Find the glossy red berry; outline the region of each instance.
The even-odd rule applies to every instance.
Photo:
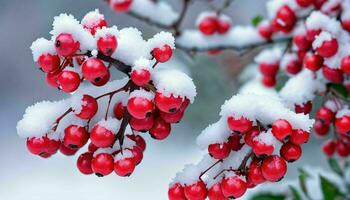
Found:
[[[163,120],[163,119],[159,117],[154,120],[153,126],[149,131],[149,132],[152,137],[153,138],[158,140],[162,140],[169,136],[169,135],[171,131],[171,125]]]
[[[217,19],[213,16],[208,16],[204,18],[199,22],[198,27],[199,31],[205,35],[213,35],[216,31],[218,26]]]
[[[342,73],[350,74],[350,55],[343,57],[341,61],[341,70],[344,72]]]
[[[125,108],[122,102],[119,102],[115,104],[113,109],[114,115],[117,118],[115,119],[121,120],[124,116],[126,108],[126,106]]]
[[[61,144],[59,149],[61,153],[67,156],[70,156],[75,155],[75,154],[79,149],[76,148],[76,149],[71,148],[66,146],[63,144]]]
[[[250,164],[248,170],[247,179],[248,179],[255,185],[261,184],[261,183],[265,182],[265,179],[262,173],[260,164],[258,160],[256,159],[254,159]]]
[[[283,159],[276,155],[272,156],[270,156],[264,159],[261,166],[262,173],[265,179],[272,182],[276,182],[282,179],[286,173],[287,171],[287,165],[285,161]]]
[[[29,139],[27,139],[26,146],[27,144],[27,149],[33,154],[35,155],[44,156],[48,154],[48,150],[47,148],[49,144],[48,138],[45,136],[41,137],[33,137]]]
[[[323,66],[322,70],[323,74],[324,77],[328,80],[335,83],[342,83],[343,81],[343,74],[342,70],[338,69],[334,69],[326,66]]]
[[[259,157],[261,156],[272,155],[272,154],[274,150],[274,146],[270,144],[268,144],[262,141],[257,139],[253,139],[252,149],[255,155]]]
[[[290,74],[294,75],[299,73],[302,69],[302,62],[297,58],[298,59],[294,59],[287,63],[285,70]]]
[[[81,173],[88,175],[93,173],[93,171],[91,167],[91,165],[93,157],[93,153],[89,152],[87,152],[80,155],[77,161],[77,167]]]
[[[67,57],[73,56],[79,49],[80,47],[80,43],[77,41],[75,41],[72,35],[68,33],[62,33],[58,35],[55,40],[55,45],[56,51],[60,56]]]
[[[321,46],[317,47],[316,50],[319,55],[325,58],[331,57],[337,53],[338,49],[338,43],[336,39],[334,38],[332,38],[332,39],[328,41],[324,41]]]
[[[294,143],[292,144],[300,145],[307,142],[309,140],[310,134],[307,132],[303,130],[299,129],[295,130],[293,130],[291,135],[290,138],[290,142]]]
[[[266,87],[274,87],[276,84],[276,77],[274,76],[263,76],[262,80],[262,84]]]
[[[221,19],[219,18],[217,21],[217,32],[220,34],[224,34],[228,32],[231,27],[231,22],[229,20]]]
[[[346,157],[350,155],[350,152],[349,143],[346,143],[340,139],[337,139],[335,147],[337,154],[341,157]]]
[[[123,177],[128,176],[130,176],[134,170],[136,165],[136,163],[133,157],[127,157],[115,161],[114,166],[114,170],[116,174]]]
[[[221,185],[220,183],[217,183],[210,187],[210,189],[208,191],[208,196],[209,200],[227,200],[229,199],[225,197],[222,192]]]
[[[98,124],[96,124],[92,129],[90,135],[91,142],[96,146],[102,148],[110,147],[113,143],[115,139],[115,134],[110,130],[109,130],[105,127]]]
[[[301,147],[298,145],[294,144],[290,142],[286,142],[288,143],[283,144],[280,150],[280,154],[282,158],[289,162],[293,162],[297,160],[301,157],[302,151]]]
[[[128,11],[132,3],[132,0],[109,0],[110,4],[111,7],[116,11],[120,12],[124,12]]]
[[[314,1],[312,0],[296,0],[297,4],[300,6],[306,8],[304,7],[308,7],[312,5]]]
[[[312,45],[311,41],[308,40],[306,35],[300,34],[298,34],[293,37],[293,43],[297,46],[298,50],[303,51],[308,51],[311,47],[311,43]]]
[[[115,51],[117,47],[117,38],[113,35],[107,35],[103,37],[101,37],[97,40],[97,44],[98,50],[102,52],[103,54],[107,56],[111,56]]]
[[[181,184],[177,183],[173,184],[168,190],[168,196],[169,200],[186,200],[185,193],[184,194],[184,189]]]
[[[163,63],[168,61],[171,58],[173,51],[169,45],[166,44],[161,47],[158,47],[153,49],[153,55],[157,62]]]
[[[244,133],[248,131],[252,128],[252,121],[248,119],[243,117],[243,116],[239,118],[235,118],[231,116],[230,115],[227,119],[228,127],[229,125],[230,130],[235,131],[242,133]]]
[[[317,110],[316,115],[316,119],[321,121],[326,124],[329,124],[334,121],[335,115],[335,113],[329,109],[325,107],[321,107]]]
[[[73,92],[78,89],[78,88],[80,84],[80,78],[79,74],[73,71],[67,70],[65,70],[60,73],[57,78],[57,82],[61,90],[68,93]]]
[[[290,123],[286,120],[282,119],[277,119],[279,120],[274,121],[272,125],[272,132],[275,137],[279,140],[281,141],[285,139],[286,137],[291,135],[292,133],[292,127]]]
[[[338,132],[343,135],[348,136],[350,135],[350,116],[345,115],[341,117],[340,117],[335,120],[335,125],[337,132]]]
[[[172,94],[169,96],[163,95],[162,93],[158,92],[157,92],[155,96],[155,103],[158,109],[164,112],[169,113],[175,113],[181,106],[183,102],[183,98],[179,96],[177,97],[176,97]]]
[[[335,144],[334,140],[328,139],[330,140],[325,141],[322,146],[322,150],[325,155],[329,157],[333,156],[334,152],[335,154],[336,142]]]
[[[83,95],[81,109],[79,113],[76,113],[75,111],[75,115],[81,119],[86,119],[84,120],[91,119],[97,112],[98,108],[98,104],[95,98],[89,95]]]
[[[38,63],[42,70],[47,73],[55,71],[59,69],[60,65],[60,60],[59,56],[55,55],[47,54],[42,54],[38,59]]]
[[[108,68],[106,68],[106,67],[102,61],[96,58],[89,58],[82,64],[81,69],[82,73],[86,80],[90,81],[90,82],[96,86],[101,86],[107,83],[109,79],[110,75]]]
[[[229,156],[231,149],[229,143],[225,143],[219,144],[221,143],[218,143],[214,144],[210,144],[208,147],[208,151],[209,153],[213,158],[221,160],[224,159]]]
[[[152,113],[154,109],[154,105],[152,101],[146,98],[140,97],[133,97],[128,100],[127,107],[128,112],[135,118],[139,119],[143,119],[151,116]]]
[[[228,144],[229,144],[231,150],[233,151],[237,151],[241,149],[243,147],[244,143],[241,143],[241,136],[237,134],[233,134],[235,135],[231,135],[228,140]]]
[[[278,63],[269,63],[263,62],[259,64],[259,69],[261,73],[265,76],[269,77],[273,77],[276,76],[277,73],[279,69],[279,67]]]
[[[260,134],[260,131],[258,127],[254,127],[244,135],[244,140],[247,145],[252,146],[253,146],[253,142],[254,138]]]
[[[143,151],[145,151],[146,147],[146,143],[142,136],[138,135],[126,135],[128,138],[134,141],[135,141],[136,145]]]
[[[316,120],[316,122],[315,122],[313,127],[315,132],[318,136],[324,136],[328,134],[329,130],[329,124],[327,124],[323,122],[320,120]]]
[[[139,119],[132,117],[131,118],[129,122],[130,125],[133,130],[142,132],[146,132],[152,128],[154,121],[153,116],[151,116],[143,119]]]
[[[132,152],[134,161],[135,161],[136,165],[140,163],[142,161],[143,157],[143,152],[141,148],[137,146],[134,146],[132,149],[128,149]]]
[[[64,134],[63,143],[64,145],[73,149],[75,149],[83,147],[87,142],[89,138],[89,135],[85,128],[77,125],[70,125],[64,129]]]
[[[149,70],[142,69],[140,70],[133,70],[131,73],[131,80],[138,86],[145,86],[151,79],[151,74]]]
[[[206,186],[203,181],[199,181],[190,185],[186,185],[184,188],[185,197],[189,200],[205,200],[205,199],[207,196],[208,192]]]
[[[168,123],[176,123],[180,122],[184,115],[184,110],[182,110],[181,108],[174,113],[168,113],[160,111],[160,115],[163,120]]]
[[[315,37],[321,33],[321,29],[308,29],[307,32],[307,39],[310,41],[314,41]]]
[[[93,171],[97,176],[102,177],[108,175],[113,172],[114,168],[114,160],[111,154],[105,153],[99,153],[101,154],[97,154],[92,160],[92,162],[91,166]]]
[[[286,33],[290,32],[293,28],[296,22],[296,17],[295,12],[287,5],[283,5],[278,11],[274,20],[273,21],[273,27],[275,31],[281,31]]]
[[[46,81],[48,85],[54,88],[58,88],[59,87],[58,82],[58,75],[59,75],[61,71],[57,70],[59,71],[56,71],[49,73],[46,74]]]
[[[264,39],[269,40],[270,40],[272,36],[273,32],[271,25],[272,24],[266,23],[260,23],[258,26],[258,31],[261,37],[262,36]]]
[[[236,176],[231,176],[223,179],[221,183],[221,187],[223,195],[228,198],[238,198],[242,196],[243,196],[247,189],[247,185],[245,181],[243,181],[240,177]]]
[[[310,101],[306,101],[308,102],[301,104],[303,105],[297,104],[295,106],[295,111],[296,113],[300,113],[309,114],[311,112],[312,108],[312,102]]]

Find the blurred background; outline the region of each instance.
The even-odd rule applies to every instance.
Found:
[[[29,47],[34,40],[39,37],[49,37],[53,17],[63,12],[71,13],[79,20],[88,12],[97,8],[103,13],[110,25],[116,25],[120,28],[130,26],[136,27],[143,31],[145,39],[155,34],[158,30],[124,14],[116,13],[109,8],[103,0],[0,0],[0,89],[1,93],[0,116],[1,125],[0,140],[1,168],[0,187],[0,199],[12,200],[33,199],[89,199],[100,200],[109,198],[134,200],[139,199],[148,199],[153,200],[166,199],[168,184],[177,171],[181,170],[184,164],[197,162],[203,154],[195,143],[196,136],[209,124],[218,121],[220,106],[236,92],[239,86],[237,75],[245,64],[249,61],[249,57],[239,57],[229,50],[215,57],[200,53],[193,60],[178,51],[174,59],[178,65],[190,73],[197,87],[198,95],[194,105],[190,106],[182,123],[174,126],[171,136],[165,141],[155,141],[146,136],[148,146],[143,161],[130,178],[122,178],[113,175],[103,178],[81,175],[75,166],[76,158],[62,156],[58,154],[49,159],[41,159],[28,153],[25,146],[25,141],[16,135],[16,122],[21,119],[26,107],[42,100],[57,100],[65,98],[65,94],[50,88],[45,83],[44,76],[33,61]],[[234,24],[248,24],[255,15],[265,15],[264,8],[265,0],[236,0],[225,13],[232,17]],[[295,178],[298,167],[308,164],[322,167],[326,166],[324,157],[319,153],[315,156],[315,152],[319,152],[320,142],[313,138],[309,144],[303,147],[305,153],[300,161],[289,165],[288,178]],[[196,1],[190,8],[189,12],[184,21],[183,27],[192,28],[199,11],[208,9],[203,1]],[[168,0],[178,10],[178,0]],[[224,2],[221,0],[214,0],[214,4],[218,6]]]

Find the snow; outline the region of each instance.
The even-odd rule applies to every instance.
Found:
[[[135,98],[133,97],[138,97],[143,98],[148,100],[153,101],[154,97],[154,93],[150,92],[147,91],[143,89],[138,89],[140,90],[134,90],[134,91],[130,93],[129,98],[130,99]]]
[[[339,104],[339,103],[333,100],[330,99],[326,101],[323,106],[329,109],[333,112],[335,113],[339,110],[339,106],[342,106],[340,105]]]
[[[227,122],[225,119],[221,118],[219,121],[206,127],[197,138],[196,142],[198,146],[202,149],[206,149],[210,144],[214,144],[218,143],[223,144],[221,143],[227,142],[228,138],[231,136],[231,132],[228,128],[227,126]]]
[[[104,20],[104,15],[99,12],[99,9],[95,9],[94,11],[91,11],[86,14],[81,21],[81,24],[86,27],[88,28],[92,28],[99,24],[100,21],[103,20]]]
[[[53,28],[51,32],[49,33],[53,36],[52,37],[53,42],[57,36],[62,33],[68,33],[72,35],[75,41],[79,41],[80,45],[80,50],[82,51],[86,51],[91,50],[96,48],[96,43],[91,41],[94,41],[93,37],[88,30],[84,29],[77,19],[75,19],[73,15],[69,15],[65,13],[63,13],[58,16],[54,17]]]
[[[179,183],[183,185],[191,185],[195,183],[199,180],[199,177],[201,173],[201,171],[198,166],[199,165],[187,164],[189,165],[185,165],[184,169],[181,172],[177,173],[176,177],[173,180],[173,182]]]
[[[137,70],[135,71],[143,70],[152,71],[151,61],[147,59],[143,58],[138,58],[140,59],[136,60],[132,68],[132,70]]]
[[[113,25],[115,26],[109,27],[102,27],[102,28],[97,30],[95,34],[95,38],[97,39],[102,38],[108,35],[111,35],[116,37],[117,39],[119,35],[119,31],[117,27],[117,26]]]
[[[324,42],[331,41],[333,39],[332,35],[328,32],[324,31],[323,30],[320,34],[315,37],[315,39],[312,44],[313,49],[316,49],[322,46]]]
[[[240,87],[239,92],[241,94],[250,94],[263,95],[270,96],[274,98],[278,98],[278,94],[276,90],[273,88],[263,86],[260,80],[260,77],[256,77],[251,80],[246,82],[245,84]]]
[[[222,165],[222,169],[237,169],[243,160],[246,155],[250,152],[251,152],[251,147],[247,146],[249,145],[244,145],[239,151],[232,153],[225,159]]]
[[[258,141],[267,145],[271,145],[274,146],[278,144],[279,143],[280,143],[273,135],[271,131],[271,129],[267,129],[269,130],[262,132],[257,136],[253,138],[254,141]]]
[[[125,149],[123,149],[122,153],[118,153],[114,158],[116,161],[128,158],[130,158],[134,157],[133,152],[132,154],[131,150]]]
[[[275,48],[266,49],[262,51],[254,58],[255,62],[261,64],[259,63],[275,64],[279,62],[282,56],[282,49],[278,47],[273,47]]]
[[[333,35],[337,35],[341,29],[341,26],[339,22],[335,19],[331,18],[328,16],[319,11],[313,11],[310,15],[306,20],[306,25],[307,29],[317,30],[319,29],[332,33]]]
[[[113,134],[117,134],[119,130],[121,122],[117,119],[116,118],[108,117],[105,121],[105,119],[100,120],[97,124],[102,127],[103,127],[108,130],[112,132]]]
[[[57,54],[55,48],[54,42],[52,41],[50,41],[44,38],[39,38],[33,42],[30,48],[32,50],[33,58],[34,61],[37,62],[40,56],[44,54],[58,55]]]
[[[71,100],[71,104],[70,104],[72,109],[75,114],[79,114],[81,111],[83,106],[86,105],[87,102],[85,101],[83,101],[83,95],[75,95],[73,96],[72,96]]]
[[[285,53],[282,58],[280,63],[280,67],[285,70],[287,68],[288,64],[290,64],[291,63],[299,60],[298,55],[295,53]]]
[[[166,96],[169,96],[174,95],[175,97],[179,96],[183,98],[185,97],[191,101],[192,104],[197,93],[196,91],[196,87],[193,82],[191,78],[186,74],[178,70],[170,69],[158,69],[156,68],[152,74],[152,78],[154,85],[157,89],[157,92],[159,92]]]
[[[161,31],[155,35],[147,41],[147,45],[150,52],[151,51],[155,48],[160,48],[164,46],[165,45],[167,45],[171,47],[171,49],[175,49],[175,39],[173,35],[169,32],[167,32]]]
[[[346,107],[342,109],[337,112],[336,117],[336,118],[340,118],[344,116],[346,116],[350,117],[350,109],[347,107]]]

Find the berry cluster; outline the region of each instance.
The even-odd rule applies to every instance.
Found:
[[[239,198],[245,193],[247,189],[268,181],[271,182],[276,182],[282,179],[287,171],[287,162],[293,162],[299,159],[302,153],[301,145],[307,142],[309,138],[309,130],[313,122],[307,115],[301,114],[297,114],[285,107],[279,99],[274,99],[268,96],[248,94],[240,94],[233,97],[222,106],[221,119],[216,123],[206,128],[198,138],[197,143],[201,146],[207,149],[209,156],[205,156],[199,164],[186,166],[182,172],[178,173],[174,181],[170,186],[168,193],[169,199],[186,199],[190,200],[197,199],[204,199],[207,197],[212,200],[221,199]],[[264,102],[270,101],[268,103],[256,102],[256,98]]]
[[[109,28],[102,14],[96,10],[88,13],[79,23],[72,15],[62,14],[56,17],[53,23],[52,40],[40,38],[34,42],[31,47],[34,59],[46,75],[48,84],[72,95],[70,98],[56,102],[42,102],[28,108],[22,120],[18,122],[17,129],[20,136],[27,138],[27,147],[30,152],[46,159],[59,151],[63,154],[69,156],[74,154],[88,144],[88,151],[80,155],[77,161],[77,167],[84,174],[95,174],[99,176],[105,176],[114,171],[120,176],[129,176],[134,170],[136,165],[141,162],[147,144],[139,132],[149,132],[152,138],[163,141],[171,132],[171,124],[180,122],[187,107],[196,94],[196,89],[191,79],[185,74],[173,69],[158,69],[156,65],[167,62],[171,58],[174,47],[174,38],[170,33],[162,32],[147,41],[143,39],[140,32],[134,28],[128,28],[119,30],[114,26]],[[125,74],[127,78],[110,81],[112,68]]]
[[[231,19],[227,16],[223,14],[219,14],[215,12],[202,12],[198,17],[197,22],[197,26],[199,31],[203,34],[207,36],[211,36],[217,33],[218,34],[220,35],[225,34],[228,32],[232,25]]]
[[[119,12],[127,12],[130,8],[131,4],[132,6],[133,0],[109,0],[107,1],[111,8],[116,11]]]

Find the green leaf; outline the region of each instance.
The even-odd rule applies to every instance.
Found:
[[[307,178],[311,177],[310,176],[307,172],[302,169],[299,169],[299,181],[300,187],[303,192],[305,195],[305,196],[309,197],[308,190],[306,186],[306,182]]]
[[[291,186],[289,186],[293,196],[293,200],[302,200],[301,196],[295,187]]]
[[[338,186],[337,186],[328,180],[324,177],[320,175],[321,187],[324,199],[325,200],[331,200],[340,199],[340,198],[345,196],[339,191]]]
[[[258,25],[263,19],[264,18],[260,15],[258,15],[254,17],[251,21],[251,22],[254,27],[258,26]]]
[[[349,95],[347,90],[345,86],[341,84],[331,83],[330,83],[326,85],[328,86],[328,87],[334,90],[337,94],[343,96],[341,97],[347,98]]]
[[[257,194],[251,198],[249,199],[252,200],[285,200],[286,198],[286,196],[281,194],[277,194],[263,193],[259,193],[261,194]]]
[[[335,158],[329,158],[328,161],[328,163],[332,170],[340,176],[342,177],[344,174],[339,164]]]

